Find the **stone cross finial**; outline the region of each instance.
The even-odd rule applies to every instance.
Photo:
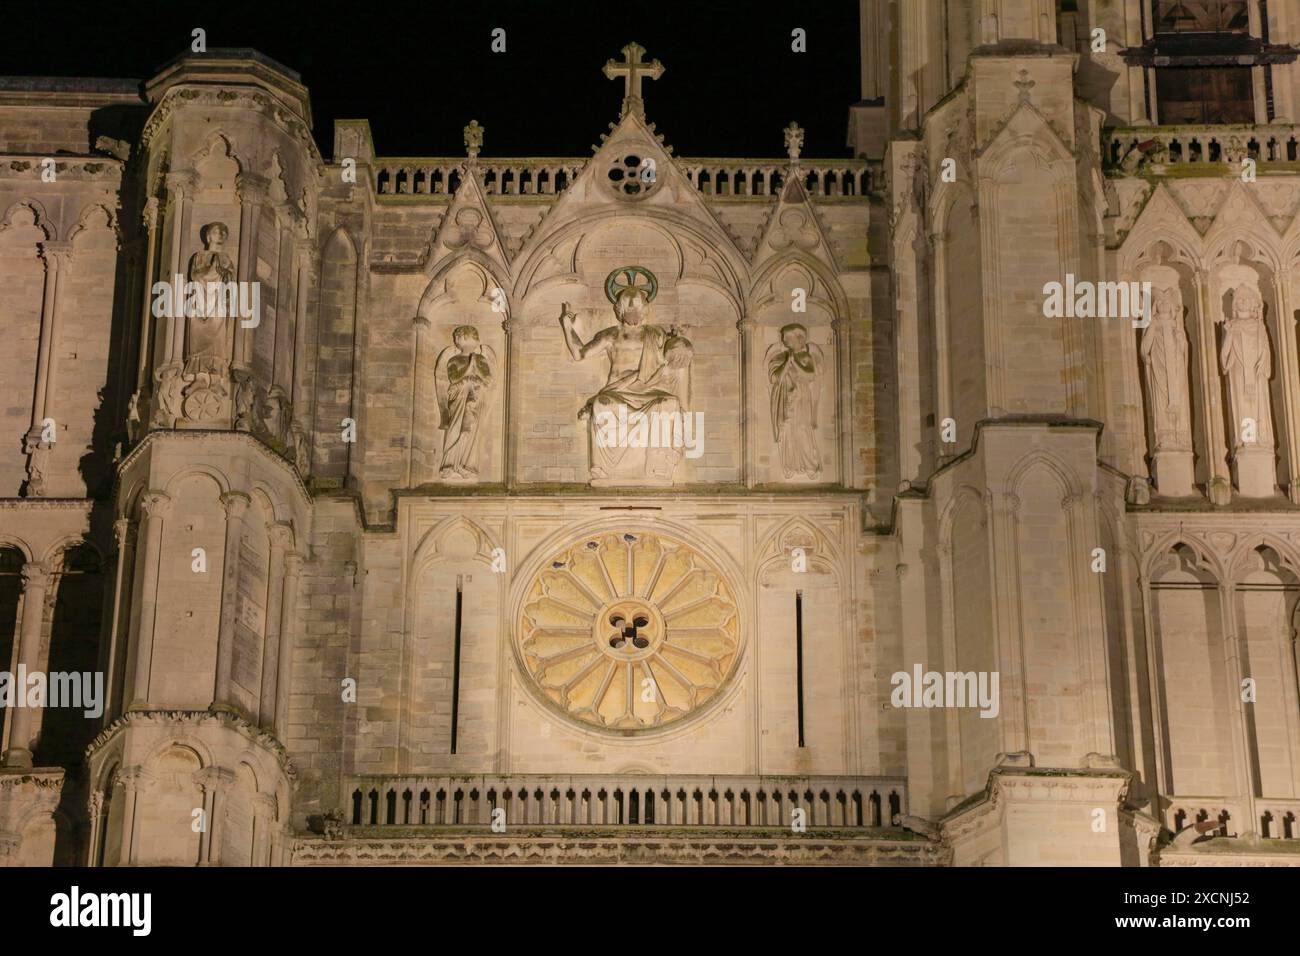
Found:
[[[611,80],[622,76],[625,83],[625,93],[620,114],[621,118],[631,112],[644,119],[644,104],[641,94],[641,83],[643,75],[653,79],[659,78],[664,72],[664,66],[656,59],[646,63],[641,59],[646,50],[634,41],[621,50],[625,58],[622,63],[609,59],[603,69],[604,75]]]
[[[476,120],[472,120],[463,130],[464,143],[467,149],[468,158],[476,159],[482,146],[485,130]]]
[[[791,162],[798,162],[804,141],[805,131],[793,120],[784,130],[784,142]]]
[[[1019,79],[1014,82],[1019,91],[1019,101],[1025,103],[1030,102],[1030,92],[1036,84],[1033,80],[1029,78],[1028,70],[1022,69],[1018,73]]]

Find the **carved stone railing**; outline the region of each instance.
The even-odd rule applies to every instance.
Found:
[[[1254,802],[1258,819],[1253,823],[1247,819],[1248,812],[1238,801],[1225,798],[1205,797],[1171,797],[1165,813],[1165,826],[1173,833],[1202,821],[1217,821],[1222,824],[1221,831],[1230,834],[1255,833],[1262,837],[1272,839],[1300,840],[1300,800],[1257,798]]]
[[[779,195],[786,182],[791,166],[779,161],[714,158],[689,158],[678,161],[692,184],[706,195],[741,197],[746,196],[765,197]],[[497,158],[477,161],[475,167],[488,195],[555,195],[569,188],[587,161],[570,158]],[[464,158],[386,158],[374,160],[376,191],[385,196],[445,196],[454,193],[467,169]],[[815,198],[849,197],[866,198],[872,189],[872,170],[866,160],[801,160],[796,168],[806,190]]]
[[[718,158],[686,158],[679,161],[689,180],[703,193],[719,196],[777,196],[785,184],[791,167],[788,163],[758,160]],[[806,190],[812,197],[868,197],[872,184],[871,170],[866,160],[800,160],[797,169]]]
[[[1277,839],[1300,840],[1300,800],[1276,800],[1261,798],[1256,801],[1256,809],[1260,817],[1260,824],[1258,831],[1261,837]]]
[[[579,159],[504,158],[478,161],[476,167],[487,193],[502,195],[555,195],[570,186],[586,161]],[[398,158],[375,160],[376,188],[378,193],[385,195],[450,195],[458,189],[466,168],[465,159],[449,158]]]
[[[525,774],[496,776],[356,776],[345,779],[343,821],[361,827],[408,826],[486,826],[493,822],[493,811],[500,808],[508,825],[607,827],[629,826],[684,827],[791,827],[794,809],[802,809],[807,827],[835,827],[859,830],[892,826],[896,815],[907,813],[905,777],[811,777],[600,775],[553,776]]]
[[[1152,126],[1109,129],[1104,135],[1106,165],[1132,174],[1141,171],[1194,173],[1198,167],[1209,167],[1214,164],[1237,163],[1247,157],[1262,165],[1300,162],[1300,127],[1292,125],[1255,126],[1239,125],[1201,125],[1197,126]]]

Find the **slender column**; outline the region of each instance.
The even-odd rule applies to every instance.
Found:
[[[249,496],[239,492],[228,492],[220,497],[226,512],[226,530],[223,554],[223,570],[220,623],[213,709],[234,710],[231,690],[237,607],[238,584],[240,563],[239,553],[243,524],[243,516],[250,502]]]
[[[105,676],[105,709],[101,724],[106,725],[114,718],[120,705],[116,699],[122,690],[118,666],[119,641],[124,603],[124,593],[127,569],[134,567],[136,528],[129,518],[119,518],[114,523],[117,557],[108,631],[108,639],[100,657],[100,667]]]
[[[104,801],[104,793],[99,790],[93,790],[87,799],[87,813],[89,824],[89,832],[87,844],[87,854],[85,865],[91,867],[96,866],[100,847],[101,830]]]
[[[270,793],[259,793],[252,797],[253,821],[253,832],[250,866],[274,866],[272,858],[274,847],[273,834],[277,808],[275,799]]]
[[[742,409],[740,424],[740,433],[742,453],[742,480],[746,488],[752,488],[757,480],[755,461],[756,455],[755,440],[756,436],[749,425],[753,414],[750,408],[753,392],[753,387],[750,378],[754,373],[754,364],[752,360],[754,320],[749,316],[744,316],[735,323],[739,333],[738,350],[739,367],[741,371]]]
[[[27,494],[32,497],[40,497],[46,494],[45,480],[49,458],[54,442],[43,440],[44,423],[50,407],[53,388],[55,357],[58,340],[58,304],[64,276],[69,272],[72,248],[69,242],[41,242],[40,253],[45,269],[39,348],[30,429],[25,437],[24,450],[29,457]]]
[[[163,492],[151,491],[141,495],[142,522],[144,541],[142,583],[140,594],[140,615],[135,644],[135,656],[129,710],[150,710],[148,699],[155,626],[159,570],[161,557],[163,525],[171,510],[172,499]]]
[[[306,406],[304,396],[304,385],[298,373],[298,363],[300,359],[305,359],[307,314],[309,293],[311,247],[309,242],[299,240],[296,245],[297,277],[295,311],[294,340],[290,358],[289,387],[296,419],[302,422],[305,418]]]
[[[143,391],[149,389],[151,358],[154,344],[153,335],[152,309],[153,305],[152,287],[155,276],[157,253],[157,233],[159,218],[159,200],[152,196],[145,204],[142,219],[146,234],[146,252],[139,334],[139,358],[137,374],[137,390]],[[143,407],[143,403],[138,400],[138,407]]]
[[[948,313],[947,256],[950,236],[945,228],[930,234],[930,243],[933,249],[933,273],[926,280],[934,291],[931,305],[934,317],[935,350],[934,385],[936,398],[937,426],[941,428],[944,419],[950,417],[957,421],[951,395],[950,334]],[[957,432],[958,441],[949,448],[940,440],[930,439],[931,447],[935,448],[934,466],[942,465],[962,450],[961,433]],[[975,422],[957,423],[958,428],[967,427],[973,442]]]
[[[1231,703],[1228,718],[1230,724],[1236,787],[1236,791],[1247,816],[1248,825],[1241,827],[1240,833],[1258,833],[1259,821],[1255,806],[1254,769],[1255,763],[1248,732],[1247,704],[1242,698],[1243,671],[1241,649],[1242,639],[1238,632],[1237,589],[1234,582],[1221,582],[1219,592],[1223,640],[1227,697]]]
[[[184,248],[191,230],[193,175],[188,173],[168,173],[167,178],[168,204],[166,217],[169,221],[171,245],[169,260],[172,274],[167,276],[169,281],[175,281],[175,275],[180,275],[183,284],[187,265],[184,259]],[[175,308],[165,327],[163,355],[164,363],[181,363],[184,355],[184,309]]]
[[[282,619],[281,607],[283,596],[284,560],[286,551],[292,543],[292,530],[286,522],[276,522],[267,526],[270,540],[270,554],[268,566],[266,604],[266,623],[263,652],[258,718],[259,725],[269,727],[273,724],[276,695],[275,681],[278,673],[279,638]]]
[[[209,767],[196,772],[193,779],[202,792],[201,823],[199,847],[197,864],[201,866],[209,863],[212,853],[213,831],[215,827],[216,795],[219,784],[219,768]]]
[[[135,823],[139,792],[152,782],[152,776],[140,766],[119,769],[116,781],[126,801],[123,817],[123,829],[119,849],[117,865],[122,866],[134,865],[137,858],[137,831]]]
[[[285,556],[283,593],[280,604],[281,618],[279,632],[279,646],[277,658],[276,695],[275,702],[274,729],[282,741],[287,735],[292,667],[292,647],[296,624],[296,609],[299,579],[304,559],[302,555],[295,552],[288,552]]]
[[[1199,315],[1196,355],[1200,365],[1200,403],[1204,445],[1209,461],[1209,497],[1214,504],[1227,505],[1231,499],[1231,480],[1227,463],[1227,440],[1224,431],[1218,352],[1214,328],[1215,324],[1211,277],[1205,270],[1198,270],[1195,279]]]
[[[239,258],[237,268],[237,278],[241,284],[258,280],[256,265],[258,248],[257,239],[260,206],[266,196],[266,182],[263,178],[244,173],[238,176],[237,187],[241,205],[239,243]],[[234,334],[234,351],[233,366],[246,367],[250,364],[251,350],[251,329],[245,329],[242,318],[235,321]]]
[[[39,352],[32,422],[32,431],[39,435],[51,393],[53,351],[57,343],[58,300],[62,275],[67,272],[71,257],[72,247],[70,242],[44,242],[39,245],[45,269]]]
[[[39,669],[39,657],[47,592],[52,580],[51,570],[44,563],[28,562],[22,567],[23,595],[19,642],[18,666],[21,673],[31,673]],[[32,738],[37,716],[36,709],[26,706],[14,706],[11,714],[12,720],[8,749],[3,756],[3,765],[8,767],[30,768],[32,764]],[[14,690],[17,695],[25,695],[27,688],[20,683]]]
[[[1289,280],[1274,276],[1274,293],[1277,310],[1278,369],[1283,389],[1282,439],[1285,449],[1288,477],[1287,494],[1293,503],[1300,503],[1300,354],[1297,349],[1296,324],[1291,304]]]

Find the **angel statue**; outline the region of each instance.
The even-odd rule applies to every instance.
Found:
[[[435,388],[444,438],[440,475],[444,479],[475,479],[478,474],[476,455],[480,420],[485,413],[488,396],[493,386],[493,373],[496,357],[491,347],[480,344],[479,331],[473,326],[457,326],[452,333],[453,345],[444,348],[436,359],[434,373]]]
[[[658,292],[657,278],[647,269],[636,265],[617,268],[606,278],[605,291],[618,323],[602,329],[584,343],[574,327],[575,314],[565,301],[559,321],[571,356],[575,362],[600,352],[609,365],[606,383],[579,409],[578,418],[588,423],[592,484],[670,484],[684,446],[691,448],[693,420],[684,412],[689,405],[689,370],[694,348],[675,325],[666,327],[653,324],[652,303]]]
[[[775,440],[779,448],[784,475],[789,479],[798,476],[819,477],[822,469],[820,454],[816,435],[821,376],[825,363],[823,351],[819,346],[808,341],[808,331],[801,323],[791,323],[780,330],[781,344],[770,346],[765,356],[770,384],[770,408]]]

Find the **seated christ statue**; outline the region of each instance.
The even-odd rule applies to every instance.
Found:
[[[671,484],[682,450],[688,391],[688,374],[693,355],[693,345],[673,326],[666,328],[653,324],[652,303],[658,288],[653,274],[639,266],[616,269],[606,280],[606,293],[613,305],[617,323],[598,332],[584,343],[573,326],[575,316],[566,302],[559,320],[572,359],[581,360],[594,353],[602,353],[610,365],[605,385],[582,406],[577,418],[587,421],[591,463],[590,476],[592,485]],[[649,283],[637,284],[637,276],[647,277]]]

